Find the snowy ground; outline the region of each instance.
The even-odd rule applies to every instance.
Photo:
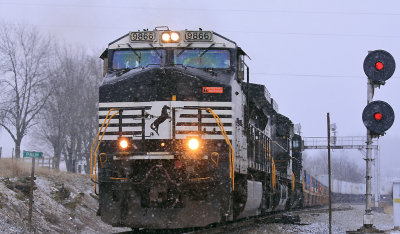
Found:
[[[238,231],[237,233],[278,233],[282,234],[287,233],[320,233],[322,234],[329,233],[329,215],[327,211],[316,211],[314,212],[301,212],[297,213],[300,217],[302,225],[284,224],[275,223],[273,224],[257,224],[256,226],[244,228]],[[332,212],[332,233],[346,233],[346,231],[355,231],[361,227],[363,223],[363,217],[365,206],[363,205],[341,205],[341,209]],[[392,214],[380,213],[374,212],[374,223],[375,227],[381,230],[391,230],[393,227],[393,218]],[[337,207],[340,205],[336,205],[333,207]],[[396,233],[395,231],[390,233]]]
[[[93,192],[93,185],[90,181],[88,176],[53,171],[38,168],[36,184],[37,188],[34,193],[34,202],[32,225],[28,224],[28,196],[18,186],[26,184],[26,178],[30,171],[30,164],[24,165],[20,161],[18,164],[2,159],[0,163],[0,233],[110,233],[130,231],[126,228],[114,228],[102,222],[96,214],[98,203]],[[293,215],[300,215],[302,225],[284,224],[277,223],[269,224],[257,223],[235,230],[234,233],[328,233],[328,213],[326,209],[311,212],[301,211],[293,212]],[[361,227],[364,213],[364,205],[334,205],[334,208],[341,208],[333,211],[333,233],[344,233],[350,230],[354,231]],[[393,228],[393,218],[390,208],[388,213],[380,213],[374,212],[374,223],[377,228],[383,230],[389,230]]]
[[[126,228],[114,228],[102,222],[96,214],[98,202],[93,194],[93,186],[88,176],[72,174],[63,172],[53,172],[48,169],[48,172],[38,171],[36,182],[37,189],[34,192],[34,200],[32,226],[28,222],[28,205],[29,197],[22,191],[12,186],[24,184],[19,181],[26,179],[26,172],[22,171],[18,176],[4,176],[4,172],[5,168],[0,168],[0,233],[112,233],[131,230]]]

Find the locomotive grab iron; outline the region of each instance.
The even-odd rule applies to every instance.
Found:
[[[292,121],[278,112],[278,107],[264,85],[249,83],[249,69],[245,63],[246,53],[233,41],[215,32],[199,30],[172,31],[167,27],[158,27],[153,30],[131,32],[112,42],[101,56],[104,61],[105,77],[99,89],[99,133],[92,148],[91,178],[99,187],[99,213],[103,221],[112,225],[155,229],[196,227],[256,215],[267,212],[315,204],[318,199],[322,204],[327,195],[323,186],[305,193],[302,166],[302,137],[294,134]]]

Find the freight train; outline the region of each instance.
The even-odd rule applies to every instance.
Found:
[[[326,201],[326,191],[305,185],[302,167],[302,137],[294,133],[293,124],[289,118],[279,113],[277,104],[264,85],[249,82],[249,66],[245,63],[247,54],[233,41],[213,31],[197,30],[171,30],[167,27],[157,27],[153,30],[133,31],[110,43],[101,57],[104,61],[104,79],[99,88],[99,132],[92,147],[91,178],[98,187],[99,201],[99,214],[103,221],[114,226],[125,226],[134,228],[167,229],[204,226],[280,210],[312,205]]]

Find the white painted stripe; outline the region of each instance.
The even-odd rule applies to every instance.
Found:
[[[215,106],[222,107],[230,107],[232,106],[232,102],[200,102],[182,101],[179,101],[175,102],[171,102],[174,104],[181,104],[179,105],[173,105],[176,106],[194,106],[211,107]]]
[[[177,116],[181,114],[198,114],[198,110],[196,109],[177,109],[175,113],[176,113],[176,117]],[[231,110],[213,110],[214,113],[218,115],[232,115],[233,113],[233,111]],[[211,114],[204,110],[202,110],[201,113],[204,114]]]
[[[123,117],[122,121],[123,125],[125,123],[141,123],[141,119],[130,119],[132,118],[124,119]],[[110,120],[110,124],[117,124],[119,123],[119,119],[118,118],[114,118]],[[104,120],[105,119],[99,119],[99,124],[103,124]],[[107,120],[106,124],[108,122]]]
[[[194,137],[198,137],[198,134],[176,134],[176,139],[188,139]]]
[[[198,118],[176,118],[176,123],[181,122],[198,122]],[[213,118],[203,118],[201,119],[202,123],[216,123],[216,120]],[[233,123],[234,120],[231,118],[220,118],[221,122],[224,123]]]
[[[141,115],[142,111],[140,110],[124,110],[122,114],[123,116],[126,115]],[[100,117],[101,116],[106,116],[108,113],[108,111],[98,111]],[[111,115],[115,113],[114,111],[109,114]],[[119,114],[117,114],[117,115],[113,117],[116,118],[114,117],[119,116]]]
[[[224,140],[224,137],[221,135],[202,135],[202,139],[211,140],[217,139],[218,140]],[[195,134],[177,134],[176,137],[176,139],[187,139],[191,137],[196,137],[199,135]],[[114,141],[118,139],[118,135],[106,135],[103,137],[103,141]],[[141,139],[141,136],[136,136],[132,138],[135,139]],[[228,135],[228,139],[232,140],[232,136],[230,135]],[[124,135],[124,137],[132,137],[132,135]]]
[[[122,131],[140,131],[142,130],[141,126],[137,126],[139,127],[124,127],[123,126]],[[108,127],[106,131],[107,132],[117,132],[119,131],[119,127]],[[103,127],[103,131],[102,132],[104,131],[105,127]]]
[[[119,136],[120,135],[104,135],[103,137],[103,141],[113,140],[117,140]],[[132,135],[123,135],[123,137],[132,137]],[[101,134],[99,137],[100,140],[101,136]]]
[[[202,135],[202,139],[211,140],[215,139],[219,140],[223,140],[225,138],[221,135]],[[197,135],[177,134],[176,137],[176,139],[186,139],[191,137],[195,137],[199,136]],[[228,139],[232,140],[232,136],[230,135],[228,135]]]
[[[198,114],[198,110],[196,109],[177,109],[175,113],[176,113],[176,116],[178,116],[182,114]],[[122,115],[124,116],[127,115],[141,115],[143,111],[139,110],[124,110]],[[233,115],[233,111],[231,110],[213,110],[214,113],[218,115]],[[106,116],[108,113],[108,111],[98,111],[98,115],[101,116]],[[203,114],[211,114],[204,110],[203,110],[200,112]],[[113,111],[109,114],[110,116],[112,115],[116,112],[114,111]],[[114,118],[120,115],[118,114],[114,116]]]
[[[167,104],[171,103],[171,107],[175,107],[194,106],[211,107],[211,108],[216,106],[221,107],[232,107],[232,102],[203,102],[183,101],[157,101],[153,102],[115,102],[103,103],[99,103],[99,108],[103,108],[122,107],[149,107],[153,105],[153,103],[163,103]]]
[[[177,126],[176,131],[198,131],[198,127],[196,126]],[[140,131],[143,129],[140,127],[123,127],[122,130],[123,132],[136,131]],[[218,134],[219,133],[221,132],[219,128],[217,127],[202,127],[202,130],[206,129],[206,131],[211,132],[215,130]],[[117,127],[108,127],[106,131],[107,132],[119,132],[119,128]],[[231,131],[232,131],[232,127],[225,127],[224,129],[226,132]],[[102,134],[104,131],[104,127],[101,132]],[[187,135],[185,134],[178,134],[181,135]],[[203,134],[206,135],[208,134]]]
[[[146,107],[150,106],[152,102],[111,102],[107,103],[99,103],[99,108],[107,108],[124,107]]]
[[[176,131],[196,131],[198,130],[198,126],[176,126]]]
[[[198,130],[198,126],[176,126],[176,131],[196,131]],[[208,127],[202,126],[202,130],[206,129],[206,131],[213,131],[214,129],[218,132],[220,132],[220,130],[218,126],[212,127]],[[227,131],[232,131],[233,128],[231,127],[224,127],[224,130]]]

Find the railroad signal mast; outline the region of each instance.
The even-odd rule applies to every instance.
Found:
[[[394,112],[391,106],[387,103],[383,101],[373,101],[374,89],[385,83],[393,74],[395,70],[395,61],[392,55],[386,51],[382,50],[374,50],[376,51],[369,52],[364,61],[363,67],[368,79],[367,88],[367,106],[363,109],[362,118],[363,122],[367,129],[366,154],[366,207],[363,222],[363,227],[367,229],[373,227],[372,201],[371,186],[371,180],[372,150],[372,139],[384,135],[387,130],[391,127],[394,121]]]

